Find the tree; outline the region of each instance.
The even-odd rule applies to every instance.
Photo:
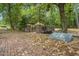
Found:
[[[0,11],[3,15],[3,19],[5,19],[5,23],[7,20],[7,25],[9,22],[10,27],[11,25],[12,30],[16,30],[20,28],[19,27],[25,28],[25,27],[27,23],[30,24],[34,25],[35,23],[39,22],[47,26],[48,28],[51,27],[54,29],[54,27],[56,27],[60,28],[60,26],[61,24],[62,32],[67,32],[67,28],[69,27],[73,27],[74,26],[75,28],[75,24],[74,20],[75,22],[74,17],[75,17],[74,14],[73,9],[73,5],[71,4],[60,3],[62,4],[58,3],[52,4],[47,3],[49,4],[40,4],[42,3],[36,4],[16,4],[18,3],[11,4],[7,3],[9,4],[0,4]],[[77,20],[78,20],[78,17],[77,17],[76,16]],[[20,25],[23,24],[22,26]],[[30,18],[29,16],[30,14]],[[28,21],[29,19],[29,23]],[[77,15],[78,16],[78,13]]]
[[[9,4],[5,4],[6,10],[5,9],[6,13],[7,16],[5,17],[8,17],[8,21],[10,25],[10,26],[13,31],[18,30],[18,24],[21,19],[21,10],[20,12],[21,9],[21,5],[23,4],[13,4],[7,3]]]
[[[68,21],[67,25],[68,23],[68,28],[74,28],[72,27],[76,28],[77,26],[76,27],[76,22],[74,10],[74,4],[66,4],[65,7],[65,14],[67,18],[67,23]]]
[[[12,15],[11,11],[12,9],[12,5],[9,3],[8,2],[7,7],[8,19],[11,26],[12,30],[15,30],[12,19]]]
[[[67,19],[65,15],[65,10],[64,9],[65,3],[61,3],[63,4],[57,4],[57,5],[59,8],[60,15],[61,21],[62,32],[67,32]]]
[[[77,28],[79,28],[79,4],[74,4],[74,9],[76,21]]]

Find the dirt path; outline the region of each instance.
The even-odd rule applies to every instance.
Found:
[[[13,32],[15,33],[4,33],[0,34],[0,55],[9,56],[38,56],[36,55],[40,56],[45,55],[45,56],[49,56],[56,55],[54,56],[59,55],[79,55],[79,40],[77,39],[76,39],[73,41],[69,43],[68,44],[63,42],[64,41],[58,41],[52,40],[47,37],[49,36],[44,34],[30,33],[18,32],[20,33],[16,32]]]

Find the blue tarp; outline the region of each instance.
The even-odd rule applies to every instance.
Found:
[[[66,42],[70,42],[72,39],[72,34],[70,33],[63,33],[59,32],[55,32],[51,34],[50,33],[49,38],[57,40],[62,40]]]

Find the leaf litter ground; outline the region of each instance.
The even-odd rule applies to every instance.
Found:
[[[66,43],[62,41],[53,40],[48,38],[48,34],[43,34],[32,32],[28,33],[24,32],[12,32],[8,33],[1,33],[0,36],[0,55],[3,56],[72,56],[79,55],[79,39],[78,38],[74,38],[73,41],[72,41],[68,43]]]

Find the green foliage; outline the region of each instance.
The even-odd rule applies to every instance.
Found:
[[[22,4],[20,3],[16,4],[18,3],[10,4],[11,6],[11,12],[8,11],[8,4],[7,3],[5,4],[0,4],[0,11],[2,14],[4,23],[10,25],[12,25],[8,22],[10,21],[8,18],[8,12],[10,14],[12,23],[14,27],[19,29],[23,31],[24,31],[24,30],[27,26],[27,24],[32,24],[33,25],[37,23],[38,22],[42,23],[48,27],[60,27],[61,24],[60,19],[60,15],[58,6],[55,4],[47,4],[49,3],[45,4],[41,3],[43,4],[39,3],[41,4],[30,4],[26,3],[28,4]],[[71,27],[76,27],[75,23],[76,23],[74,11],[74,6],[73,8],[74,4],[69,4],[71,3],[65,5],[65,15],[67,18],[68,22],[68,26]]]
[[[65,6],[65,10],[66,16],[68,20],[68,24],[69,22],[68,26],[71,27],[76,27],[75,22],[76,22],[75,18],[74,9],[74,4],[66,4]]]
[[[26,16],[25,14],[23,17],[22,15],[22,20],[20,21],[19,22],[18,26],[19,30],[24,31],[25,31],[25,27],[26,29],[28,22],[29,24],[30,16],[31,15]]]

